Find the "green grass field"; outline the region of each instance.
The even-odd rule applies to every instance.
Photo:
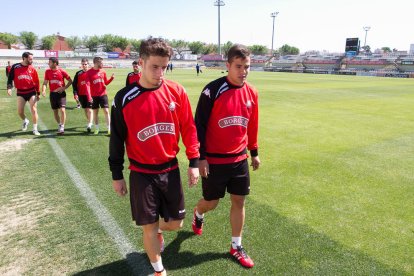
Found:
[[[227,252],[230,246],[229,197],[225,197],[217,209],[207,215],[203,237],[194,236],[191,231],[191,210],[201,195],[201,184],[190,190],[184,177],[187,213],[184,228],[178,232],[165,234],[167,248],[162,256],[169,275],[414,275],[414,96],[412,79],[402,79],[279,73],[252,72],[248,80],[259,89],[260,120],[259,149],[262,166],[257,172],[252,172],[251,194],[248,198],[243,244],[257,265],[249,271],[238,265]],[[132,270],[81,195],[54,153],[47,139],[54,139],[101,202],[109,211],[135,248],[142,254],[141,229],[135,226],[131,220],[128,198],[120,198],[112,191],[111,178],[107,163],[109,138],[103,135],[86,135],[83,111],[73,108],[75,105],[69,89],[67,120],[64,137],[55,136],[56,127],[47,97],[43,98],[38,106],[40,118],[50,131],[38,137],[20,131],[21,122],[16,113],[16,98],[6,96],[4,75],[0,80],[0,241],[0,275],[55,275],[59,274],[94,275],[131,275]],[[166,77],[180,82],[186,87],[194,111],[200,91],[207,82],[223,75],[221,71],[207,70],[197,78],[194,70],[175,70]],[[129,70],[108,70],[108,74],[115,72],[115,81],[108,86],[110,101],[122,86]],[[179,155],[183,177],[187,164],[182,149]],[[102,112],[100,125],[104,126]],[[68,70],[72,76],[76,70]]]

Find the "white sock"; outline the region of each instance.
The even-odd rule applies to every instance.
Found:
[[[33,124],[33,131],[37,131],[37,124]]]
[[[91,128],[89,127],[92,127],[92,123],[88,123],[87,126],[87,127]]]
[[[197,208],[195,213],[197,217],[197,218],[201,219],[204,218],[204,214],[199,214],[197,210]]]
[[[61,127],[64,128],[64,124],[60,124]]]
[[[156,272],[162,272],[164,269],[162,262],[162,261],[161,257],[160,260],[158,262],[152,263],[151,261],[151,264],[153,268]]]
[[[232,241],[231,245],[232,243],[232,248],[235,249],[238,247],[236,246],[241,246],[241,237],[232,237]]]
[[[107,128],[108,131],[110,131],[110,125],[108,125]]]
[[[29,121],[26,117],[23,121],[27,123],[29,122]]]

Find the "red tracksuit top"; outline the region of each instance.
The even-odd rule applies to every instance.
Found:
[[[18,93],[21,94],[25,94],[33,92],[39,93],[40,89],[40,83],[37,71],[32,65],[25,66],[19,63],[13,65],[9,73],[7,84],[7,88],[13,88],[13,81]]]
[[[246,82],[241,86],[237,86],[229,82],[227,77],[222,77],[208,84],[201,93],[196,111],[195,120],[200,147],[200,160],[206,159],[210,164],[225,164],[237,162],[247,158],[246,146],[252,156],[258,156],[258,93],[256,89]]]
[[[128,86],[128,85],[133,83],[138,82],[141,76],[141,72],[137,73],[133,72],[131,72],[127,75],[126,82],[126,86]]]
[[[93,67],[87,71],[90,88],[91,95],[92,97],[99,96],[107,95],[106,86],[111,83],[114,78],[112,77],[109,79],[107,79],[107,76],[105,71],[101,69],[97,70],[96,71]]]
[[[87,100],[89,101],[92,99],[91,96],[89,84],[87,71],[80,70],[75,74],[74,79],[72,85],[73,89],[73,93],[74,95],[87,96]]]
[[[55,90],[61,87],[65,87],[65,79],[69,81],[70,77],[66,71],[62,69],[58,68],[54,70],[48,68],[45,72],[44,80],[48,80],[49,82],[49,88],[51,93],[55,93]]]
[[[196,129],[188,97],[183,87],[179,84],[165,79],[157,89],[145,89],[137,83],[128,86],[122,89],[116,94],[111,110],[111,122],[110,155],[108,159],[114,180],[123,179],[124,148],[130,161],[129,169],[145,173],[159,173],[166,172],[178,167],[176,156],[179,151],[178,145],[181,133],[186,150],[186,154],[191,166],[196,168],[199,155],[199,146]]]

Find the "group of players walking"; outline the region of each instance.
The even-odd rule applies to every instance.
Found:
[[[112,175],[113,190],[123,198],[129,191],[132,217],[136,224],[142,227],[144,248],[156,275],[167,275],[161,257],[164,247],[163,231],[173,231],[181,229],[186,212],[184,197],[177,157],[180,136],[185,147],[189,165],[187,172],[189,186],[193,187],[202,177],[202,197],[193,209],[192,229],[195,235],[201,235],[209,229],[204,227],[204,215],[216,207],[227,191],[230,195],[231,206],[230,210],[231,240],[230,253],[243,267],[250,268],[255,265],[242,245],[242,235],[245,218],[245,199],[250,191],[250,180],[248,164],[248,150],[251,158],[250,164],[256,171],[260,165],[258,153],[258,91],[246,81],[250,68],[250,51],[242,45],[235,45],[229,50],[226,65],[228,74],[207,84],[202,90],[194,117],[189,100],[184,87],[178,83],[164,78],[173,52],[171,47],[162,38],[150,38],[141,42],[139,62],[133,62],[134,71],[127,76],[126,86],[115,95],[111,110],[111,119],[106,118],[110,135],[108,162]],[[102,106],[105,115],[109,114],[105,87],[114,78],[107,79],[102,67],[102,59],[94,58],[94,68],[88,70],[88,60],[82,60],[82,69],[76,73],[73,83],[75,97],[84,109],[88,121],[87,130],[91,129],[92,117],[97,118],[97,108]],[[32,57],[30,53],[25,53],[21,64],[14,64],[9,76],[9,95],[13,79],[17,90],[19,106],[24,106],[25,101],[29,101],[33,117],[33,131],[37,135],[37,124],[36,102],[39,96],[39,83],[36,71],[31,65]],[[48,83],[51,91],[51,104],[54,111],[65,106],[64,91],[72,81],[64,71],[57,69],[57,59],[49,59],[50,72],[46,71],[43,89],[43,96]],[[130,174],[128,190],[123,174],[125,150],[129,163]],[[64,116],[55,111],[55,119],[63,130]],[[24,121],[23,127],[28,128],[22,108],[19,114]]]

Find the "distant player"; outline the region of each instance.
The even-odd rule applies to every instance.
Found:
[[[64,130],[66,118],[66,94],[65,90],[71,86],[72,82],[71,78],[66,71],[58,67],[59,62],[57,58],[51,57],[49,60],[49,69],[46,70],[43,84],[42,95],[44,98],[46,95],[46,88],[49,83],[50,97],[50,101],[51,107],[53,111],[55,120],[58,124],[57,135],[64,135]],[[65,80],[68,82],[65,85]]]
[[[137,61],[133,61],[132,64],[133,68],[133,72],[131,72],[127,75],[126,82],[126,86],[128,86],[130,84],[138,82],[141,76],[140,70],[139,69],[139,65]]]
[[[91,95],[93,100],[92,105],[93,115],[95,126],[94,134],[99,134],[99,117],[98,119],[99,108],[102,108],[104,113],[105,119],[107,126],[107,132],[110,136],[110,126],[109,107],[106,86],[110,84],[114,78],[114,73],[108,80],[106,73],[103,69],[103,59],[100,57],[94,57],[93,62],[95,66],[87,71],[88,80],[90,87]]]
[[[8,65],[6,67],[6,80],[8,78],[11,68],[11,64],[9,60],[8,62]]]
[[[200,148],[200,158],[199,167],[202,178],[202,188],[203,198],[199,200],[195,208],[192,227],[195,234],[201,235],[203,230],[204,214],[213,209],[218,205],[220,198],[224,198],[226,190],[230,195],[231,204],[230,219],[232,234],[230,253],[242,266],[249,268],[254,266],[252,259],[248,256],[241,243],[242,233],[245,217],[245,196],[249,194],[250,184],[247,149],[250,153],[253,170],[259,169],[260,161],[258,154],[258,91],[245,81],[250,69],[250,52],[245,46],[235,45],[229,49],[227,62],[228,76],[220,78],[208,84],[203,90],[200,96],[195,117]]]
[[[87,126],[86,128],[87,132],[91,132],[92,122],[93,117],[92,114],[92,98],[89,85],[87,72],[89,68],[89,64],[88,59],[84,58],[81,61],[82,70],[79,70],[75,75],[72,86],[73,87],[74,99],[79,102],[81,106],[84,110],[87,121]]]
[[[20,63],[14,64],[11,68],[8,75],[7,86],[7,93],[10,97],[12,94],[13,83],[17,90],[17,108],[18,114],[23,121],[22,126],[22,131],[26,131],[29,123],[29,121],[25,115],[24,109],[26,102],[29,102],[31,114],[32,114],[33,128],[33,135],[40,135],[37,128],[38,115],[37,110],[37,100],[39,99],[40,89],[40,83],[37,71],[32,65],[33,61],[33,54],[29,52],[23,52],[22,57],[23,61]]]
[[[197,77],[199,75],[200,71],[200,67],[198,63],[196,65],[196,69]]]
[[[160,230],[175,231],[182,227],[185,211],[183,190],[176,156],[179,151],[179,141],[180,135],[186,148],[186,154],[190,162],[187,172],[190,188],[197,183],[199,176],[199,171],[197,167],[199,152],[196,130],[188,97],[184,89],[180,84],[164,79],[165,72],[173,50],[163,39],[155,38],[150,38],[142,42],[140,49],[140,63],[142,70],[142,75],[138,83],[127,86],[116,94],[112,108],[111,117],[112,131],[110,139],[110,151],[109,162],[113,180],[113,186],[116,193],[121,196],[126,196],[127,188],[123,175],[123,168],[125,147],[130,164],[130,199],[132,216],[137,225],[142,225],[144,246],[148,257],[157,275],[166,275],[160,253],[163,249],[164,240]]]

